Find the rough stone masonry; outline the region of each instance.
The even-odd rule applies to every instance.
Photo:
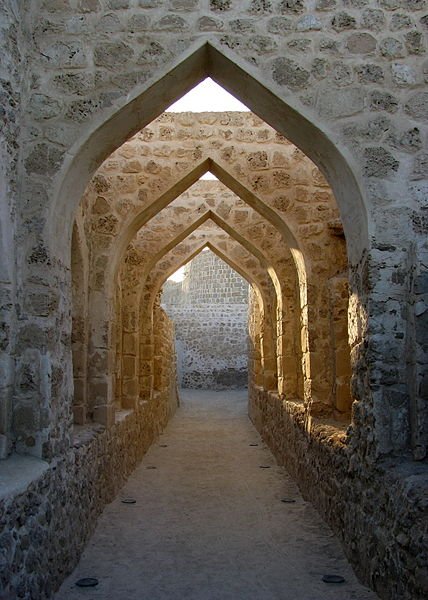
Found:
[[[162,291],[162,306],[174,323],[175,329],[178,380],[181,387],[210,390],[221,390],[246,388],[248,381],[248,299],[249,289],[248,282],[207,248],[187,264],[182,282],[167,280]]]
[[[427,218],[428,175],[427,0],[114,0],[3,0],[0,7],[1,94],[0,163],[0,522],[0,590],[9,598],[49,598],[76,562],[102,508],[110,500],[172,414],[177,403],[173,327],[159,304],[159,291],[169,275],[207,245],[250,282],[250,415],[266,442],[337,533],[359,577],[385,599],[418,600],[427,597],[427,451],[428,439],[427,362],[428,277]],[[168,106],[208,75],[250,107],[252,113],[161,115]],[[194,189],[207,169],[219,178],[212,189]]]

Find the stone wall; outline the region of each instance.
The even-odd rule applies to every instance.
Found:
[[[157,259],[184,235],[190,235],[195,228],[200,229],[204,220],[213,220],[257,256],[263,256],[266,269],[275,274],[277,292],[281,306],[275,318],[280,358],[278,363],[270,351],[270,387],[278,385],[282,393],[294,396],[305,394],[313,410],[325,413],[334,411],[343,418],[349,418],[351,401],[349,386],[343,385],[341,390],[348,390],[347,402],[335,403],[336,385],[330,339],[331,323],[325,307],[330,301],[330,278],[346,271],[346,246],[336,204],[331,190],[319,171],[307,157],[253,113],[232,113],[164,114],[125,144],[105,161],[92,180],[84,197],[94,237],[102,241],[94,250],[93,268],[94,286],[99,290],[103,280],[108,284],[115,277],[112,265],[117,261],[115,248],[125,227],[134,217],[140,228],[127,249],[127,254],[121,268],[121,278],[128,289],[127,313],[137,312],[131,305],[131,296],[138,305],[137,281],[142,282],[141,264],[148,270]],[[208,160],[229,170],[224,181],[196,181],[188,190],[172,200],[175,178],[193,165],[192,157],[204,165]],[[105,313],[105,327],[108,328],[108,290],[95,301],[97,321]],[[346,295],[336,316],[342,315],[342,333],[347,337]],[[227,187],[231,176],[240,187],[235,194]],[[94,343],[92,351],[96,358],[104,351]],[[258,205],[258,196],[263,197],[264,209]],[[299,286],[300,300],[296,302],[296,285]],[[305,348],[302,352],[300,339],[306,339]],[[295,353],[288,342],[293,337]],[[152,217],[155,206],[162,210]],[[298,241],[290,243],[289,236]],[[144,181],[143,190],[138,181]]]
[[[409,460],[388,460],[375,464],[370,462],[360,448],[348,444],[345,426],[341,429],[327,420],[313,419],[309,423],[302,404],[284,401],[277,395],[254,385],[250,389],[249,411],[251,419],[280,465],[284,465],[296,480],[304,497],[315,505],[341,541],[344,549],[358,576],[386,600],[425,600],[428,590],[427,546],[428,526],[428,514],[427,510],[428,484],[425,464],[416,465]]]
[[[156,357],[160,378],[153,398],[141,401],[134,410],[117,411],[114,425],[107,429],[101,425],[74,425],[72,446],[67,453],[48,463],[37,458],[15,455],[8,460],[0,474],[0,600],[30,599],[49,599],[78,561],[81,553],[96,525],[97,518],[106,504],[112,501],[129,475],[164,428],[176,409],[178,401],[176,384],[175,359],[172,323],[158,306],[155,311],[155,321],[157,330]]]
[[[209,250],[205,250],[194,259],[187,265],[182,288],[185,303],[190,305],[213,304],[248,304],[248,283],[236,272]]]
[[[181,294],[177,294],[176,285],[172,282],[166,282],[163,289],[162,304],[175,324],[176,334],[177,362],[180,385],[185,388],[209,389],[220,390],[246,387],[248,378],[248,300],[249,286],[246,281],[212,252],[208,250],[202,252],[187,265],[184,278],[181,284]],[[168,293],[171,285],[171,297]]]
[[[121,266],[136,257],[131,247],[139,229],[211,168],[241,199],[269,221],[253,228],[259,238],[247,246],[237,209],[228,231],[245,247],[243,267],[269,270],[276,248],[286,248],[289,255],[300,256],[300,300],[281,292],[288,270],[276,275],[277,303],[261,300],[255,326],[274,320],[278,346],[265,343],[265,336],[254,335],[255,380],[263,384],[256,420],[274,449],[294,440],[288,462],[303,481],[321,482],[318,491],[311,482],[306,487],[330,522],[343,526],[345,548],[383,598],[426,598],[426,572],[419,562],[424,503],[418,485],[428,448],[426,388],[427,344],[427,129],[426,0],[334,1],[276,0],[271,2],[119,0],[5,0],[0,9],[2,119],[6,117],[0,145],[1,289],[0,341],[2,457],[11,450],[49,460],[49,474],[74,451],[71,408],[73,400],[71,238],[79,204],[89,182],[98,216],[92,238],[102,249],[89,264],[93,280],[89,347],[94,350],[89,359],[91,414],[116,431],[112,377],[126,375],[112,371],[114,305]],[[343,389],[342,373],[330,358],[340,352],[341,310],[326,315],[330,300],[343,298],[346,261],[336,271],[312,236],[338,237],[325,248],[344,246],[343,231],[321,215],[339,213],[346,239],[349,273],[349,339],[352,373],[352,422],[345,435],[350,462],[336,446],[332,457],[328,437],[312,428],[311,404],[334,415],[339,406],[319,399],[327,391],[318,375],[326,364],[333,390]],[[188,114],[175,130],[165,118],[143,131],[168,105],[209,74],[259,114],[252,127],[241,127],[227,114],[218,128],[206,113],[203,124]],[[141,364],[141,377],[154,378],[144,361],[154,363],[153,312],[123,304],[123,331],[130,398],[137,406],[139,395],[137,364]],[[292,393],[278,404],[275,400],[276,374],[301,354],[305,363],[304,416]],[[105,159],[139,131],[144,160],[121,149],[125,170],[115,179],[92,177]],[[59,582],[61,551],[52,556],[33,516],[28,516],[26,527],[41,559],[49,554],[53,562],[43,572]],[[14,559],[27,587],[35,559],[24,533]],[[181,232],[165,245],[155,246],[144,255],[149,271],[183,241]],[[289,308],[303,325],[301,340],[282,329]],[[308,196],[298,183],[311,166],[303,152],[317,164],[309,184],[319,197]],[[306,323],[328,324],[329,336],[311,337]],[[138,336],[147,324],[147,355],[138,353]],[[70,490],[80,474],[63,468],[64,484]],[[302,164],[287,178],[287,152]],[[408,478],[385,476],[386,465],[409,474]],[[56,502],[55,486],[43,488],[47,502]],[[151,160],[149,141],[156,134],[156,160]],[[325,285],[320,300],[316,283],[321,274]],[[34,496],[28,496],[29,512],[36,510]],[[289,389],[303,387],[289,376]],[[227,220],[227,205],[215,219]],[[151,292],[142,285],[144,298],[152,302]],[[270,143],[287,151],[265,151]],[[18,505],[9,513],[19,522]],[[354,507],[356,497],[367,514]],[[323,354],[316,354],[317,343],[323,343]],[[287,340],[296,351],[287,355]],[[125,188],[136,197],[130,204]],[[127,435],[131,448],[138,441]],[[247,141],[256,147],[241,150]],[[294,419],[286,417],[297,406]],[[344,481],[344,491],[333,491]],[[288,422],[287,435],[279,433]]]
[[[16,416],[20,450],[47,457],[55,455],[69,446],[66,406],[71,402],[69,327],[69,245],[75,212],[88,179],[105,157],[205,75],[212,75],[302,148],[322,169],[335,193],[343,221],[351,264],[362,269],[349,283],[362,322],[355,325],[362,338],[368,330],[377,332],[372,345],[359,340],[354,346],[355,386],[365,423],[381,423],[375,431],[367,424],[367,448],[376,455],[407,450],[412,429],[416,433],[419,457],[425,453],[423,396],[424,391],[423,368],[426,364],[425,327],[425,300],[414,294],[411,263],[422,290],[426,267],[424,200],[426,196],[426,179],[425,1],[387,2],[375,8],[364,3],[275,3],[243,2],[172,4],[152,2],[55,2],[38,0],[27,4],[24,32],[26,61],[30,75],[23,86],[21,134],[24,141],[20,163],[21,202],[35,217],[19,219],[19,337],[15,355],[19,372],[38,361],[45,376],[33,383],[42,399],[28,406],[26,388],[15,386]],[[410,356],[407,364],[386,365],[385,356]],[[409,419],[409,403],[417,418]],[[47,295],[39,290],[42,286],[51,288]],[[52,288],[64,290],[59,296]]]
[[[163,405],[163,413],[161,416],[161,422],[165,424],[174,413],[178,403],[177,382],[177,372],[176,367],[177,361],[175,347],[175,329],[174,324],[162,308],[156,303],[153,316],[155,336],[154,337],[154,367],[153,396],[156,403]]]
[[[2,50],[2,58],[0,66],[0,216],[0,459],[5,458],[14,447],[14,436],[11,430],[15,376],[15,363],[13,355],[16,321],[16,249],[15,245],[16,205],[16,196],[18,188],[18,170],[20,143],[20,123],[21,81],[23,67],[21,49],[22,40],[20,14],[17,4],[12,0],[7,0],[0,5],[0,46]]]

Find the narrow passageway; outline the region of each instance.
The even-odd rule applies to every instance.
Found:
[[[275,462],[246,415],[246,393],[242,391],[214,392],[186,390],[181,393],[182,404],[163,435],[151,448],[114,501],[104,510],[94,534],[76,569],[64,583],[55,600],[76,600],[80,598],[111,600],[318,600],[323,599],[366,600],[378,597],[358,583],[336,539],[312,506],[301,498],[296,483]],[[76,587],[75,582],[82,577],[95,577],[100,581],[96,588],[85,589]],[[320,580],[325,573],[342,575],[346,581],[341,584],[326,584]],[[123,504],[121,498],[134,497],[136,504]],[[281,502],[286,498],[295,499],[294,503]]]

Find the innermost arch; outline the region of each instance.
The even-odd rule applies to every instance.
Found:
[[[247,107],[210,78],[206,78],[178,100],[165,110],[168,112],[213,112],[250,111]]]

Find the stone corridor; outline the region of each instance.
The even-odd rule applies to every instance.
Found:
[[[51,600],[64,584],[59,597],[114,598],[273,598],[367,598],[351,575],[326,527],[330,527],[360,581],[384,600],[426,600],[428,596],[428,111],[428,0],[4,0],[0,1],[0,549],[0,600]],[[248,350],[248,413],[257,435],[242,412],[231,414],[231,402],[221,395],[204,408],[189,396],[177,414],[177,332],[162,300],[161,288],[169,277],[208,250],[248,282],[248,344],[235,344]],[[241,109],[218,109],[214,103],[173,112],[170,106],[209,79],[242,103]],[[294,479],[309,502],[281,503],[281,496],[296,493],[273,459]],[[194,310],[212,358],[216,340],[210,321]],[[346,576],[347,584],[329,588],[320,578],[334,567]],[[96,590],[78,591],[73,582],[80,575],[95,575],[100,581]],[[135,495],[136,505],[121,504],[119,493]],[[226,374],[237,367],[225,360]],[[81,570],[64,582],[79,562]]]
[[[312,600],[370,600],[378,597],[358,583],[334,535],[309,502],[302,498],[294,481],[275,461],[247,417],[246,393],[242,391],[219,392],[183,390],[181,406],[157,442],[152,446],[113,502],[106,507],[78,566],[64,583],[55,600],[101,599],[158,600]],[[96,588],[84,589],[74,586],[81,577],[97,577],[100,583]],[[346,581],[342,584],[326,584],[320,580],[325,573],[343,575]],[[134,497],[136,504],[123,504],[120,499]],[[283,498],[294,498],[296,503],[282,503]]]

